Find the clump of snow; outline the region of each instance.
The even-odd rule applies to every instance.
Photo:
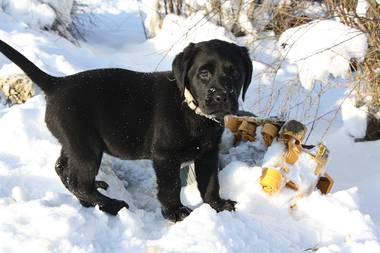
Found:
[[[58,17],[63,23],[68,24],[71,22],[71,13],[73,5],[74,0],[19,0],[15,1],[9,0],[0,0],[0,5],[1,9],[6,13],[19,21],[23,22],[29,26],[36,29],[45,28],[51,28]]]
[[[149,38],[151,38],[155,36],[159,31],[161,27],[161,24],[162,18],[160,14],[157,10],[159,7],[159,0],[155,0],[154,3],[154,5],[150,8],[149,8],[147,12],[147,16],[144,20],[144,25],[146,28],[147,34]]]
[[[342,104],[341,110],[341,114],[344,126],[345,129],[350,136],[357,138],[362,138],[366,135],[367,123],[367,118],[368,106],[364,105],[358,108],[355,103],[355,99],[351,97],[346,99],[345,99]]]
[[[262,166],[265,167],[277,167],[277,166],[282,164],[283,162],[283,155],[285,151],[286,153],[286,148],[284,144],[275,140],[274,140],[272,144],[268,149],[264,157]]]
[[[363,60],[367,50],[367,40],[365,34],[358,30],[347,26],[339,22],[330,20],[324,20],[320,21],[314,21],[304,25],[286,30],[281,36],[279,40],[279,44],[282,49],[282,53],[284,58],[297,65],[301,84],[307,89],[312,90],[314,81],[326,82],[333,77],[347,77],[350,69],[350,59],[357,59],[359,62]]]
[[[294,182],[299,188],[300,192],[306,195],[315,190],[314,187],[317,183],[318,179],[318,175],[315,175],[315,171],[318,165],[316,161],[312,159],[311,155],[306,153],[307,152],[302,152],[299,158],[295,164],[288,166],[289,172],[285,176],[286,180]]]
[[[369,7],[369,5],[367,1],[368,0],[358,0],[356,10],[356,14],[360,17],[365,17]]]

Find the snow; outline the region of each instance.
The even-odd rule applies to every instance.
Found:
[[[363,127],[363,117],[349,98],[343,105],[342,115],[336,118],[325,140],[331,152],[327,170],[335,180],[334,192],[324,197],[317,191],[297,202],[297,208],[289,209],[280,196],[269,196],[262,191],[259,183],[264,157],[273,158],[260,143],[245,143],[232,148],[231,134],[227,130],[223,137],[222,165],[224,169],[220,172],[221,196],[237,201],[237,211],[217,213],[207,205],[202,203],[195,185],[184,187],[181,194],[181,201],[195,210],[184,221],[173,224],[162,217],[156,195],[155,175],[150,161],[122,161],[108,156],[104,156],[98,178],[107,181],[110,186],[104,194],[129,202],[130,210],[122,209],[115,218],[102,212],[97,208],[83,208],[72,194],[65,189],[53,169],[61,147],[47,129],[44,120],[45,101],[41,93],[24,104],[10,107],[0,106],[0,252],[62,252],[245,252],[292,252],[315,251],[319,253],[352,252],[380,253],[379,239],[380,223],[378,193],[379,172],[378,167],[378,153],[380,141],[356,144],[348,132],[356,137]],[[54,75],[65,75],[88,69],[103,67],[121,67],[143,71],[166,70],[170,68],[173,57],[191,41],[195,42],[215,38],[231,41],[235,40],[226,30],[209,22],[199,13],[186,18],[169,15],[164,21],[162,28],[154,38],[145,41],[137,7],[122,0],[108,1],[93,1],[96,7],[93,11],[95,26],[86,28],[92,34],[78,47],[55,34],[29,27],[23,23],[32,20],[18,20],[16,13],[0,12],[0,37],[22,52],[41,68]],[[292,60],[304,57],[326,43],[320,43],[319,36],[308,37],[309,44],[299,44],[296,51],[290,51],[288,55],[293,56],[280,65],[280,74],[259,74],[267,71],[268,65],[281,56],[276,41],[268,39],[252,44],[250,51],[254,60],[254,78],[243,107],[252,111],[261,110],[265,104],[269,104],[268,97],[262,96],[261,109],[256,104],[258,95],[280,86],[282,91],[292,87],[302,94],[307,94],[298,81],[297,75],[304,70],[298,63],[292,64]],[[323,63],[312,66],[314,61],[304,60],[309,72],[307,82],[314,79],[324,81],[328,73],[343,75],[346,65],[336,70],[336,62],[347,63],[331,52],[317,56]],[[345,88],[339,87],[323,93],[319,114],[323,114],[339,104],[347,94]],[[347,57],[359,56],[365,51],[364,38],[360,35],[351,43],[343,43],[339,50]],[[0,55],[0,75],[22,72]],[[325,39],[348,29],[333,21],[328,21],[330,25]],[[297,102],[297,96],[285,107],[274,96],[275,107],[293,108],[292,114],[302,118],[303,112],[291,104]],[[327,123],[323,121],[310,137],[311,142],[317,143]],[[142,9],[147,12],[152,3],[143,0]],[[298,86],[287,85],[289,80],[294,80]],[[317,94],[318,90],[312,90],[310,96]],[[31,6],[38,1],[27,1]],[[315,39],[316,43],[310,43],[311,38]],[[244,45],[244,38],[238,41]],[[305,101],[301,107],[308,107]]]
[[[1,0],[0,5],[5,13],[9,14],[12,17],[21,22],[23,22],[29,26],[35,29],[45,28],[45,27],[49,28],[52,26],[58,15],[61,20],[66,24],[69,24],[71,21],[71,12],[73,4],[73,0],[19,0],[15,1],[9,0]]]
[[[362,142],[354,142],[354,139],[348,136],[346,130],[342,127],[327,138],[326,143],[331,152],[328,164],[328,168],[329,172],[335,181],[334,190],[341,190],[353,187],[358,188],[358,203],[361,210],[365,213],[369,213],[378,226],[380,222],[380,213],[377,211],[380,207],[380,202],[378,201],[378,192],[376,189],[376,182],[380,176],[377,163],[377,152],[380,147],[380,142],[378,141],[364,143]]]
[[[357,59],[359,62],[363,60],[367,49],[367,40],[365,35],[358,30],[346,26],[339,22],[330,20],[323,20],[321,21],[314,21],[301,26],[286,30],[281,36],[279,40],[279,44],[283,48],[282,53],[284,58],[297,65],[301,84],[307,89],[311,90],[315,81],[320,81],[328,84],[329,79],[341,77],[345,78],[349,78],[350,63],[350,59]]]
[[[369,4],[368,4],[367,0],[358,0],[357,6],[356,8],[356,12],[359,17],[365,17],[367,12],[369,8]]]
[[[344,124],[344,127],[348,133],[350,135],[356,138],[362,138],[365,136],[367,127],[367,116],[368,108],[366,105],[360,106],[362,107],[357,108],[355,104],[355,99],[352,97],[345,99],[342,104],[342,113],[341,113]]]

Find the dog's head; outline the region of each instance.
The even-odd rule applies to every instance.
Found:
[[[239,46],[235,44],[218,40],[211,40],[195,44],[191,43],[179,54],[175,58],[172,65],[174,75],[181,94],[184,94],[185,88],[189,90],[195,99],[200,109],[206,114],[215,116],[219,119],[223,119],[224,115],[237,113],[238,107],[238,98],[242,90],[243,101],[248,87],[251,81],[252,69],[252,63],[248,54],[247,48]]]

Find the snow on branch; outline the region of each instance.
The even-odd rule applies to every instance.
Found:
[[[279,45],[281,45],[283,56],[292,63],[296,64],[298,68],[300,81],[305,88],[311,90],[313,86],[314,81],[318,81],[327,82],[331,77],[335,78],[340,77],[345,78],[349,72],[351,59],[355,59],[360,62],[364,59],[368,47],[366,35],[357,29],[351,28],[339,22],[330,20],[319,20],[297,27],[289,29],[282,34],[279,40]]]

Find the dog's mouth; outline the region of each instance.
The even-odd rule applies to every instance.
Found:
[[[208,112],[206,113],[208,114],[215,117],[220,120],[225,119],[223,118],[227,115],[233,114],[233,112],[231,110],[227,109],[223,110],[216,110]]]
[[[238,103],[233,101],[229,101],[231,102],[216,104],[211,104],[209,105],[205,102],[200,104],[200,107],[202,111],[206,114],[214,117],[218,119],[219,120],[223,120],[226,115],[234,114],[237,112],[238,108]]]
[[[219,115],[224,117],[226,115],[235,114],[238,108],[237,104],[236,102],[236,106],[233,104],[226,104],[223,106],[207,106],[204,108],[204,112],[210,115],[219,116]]]

